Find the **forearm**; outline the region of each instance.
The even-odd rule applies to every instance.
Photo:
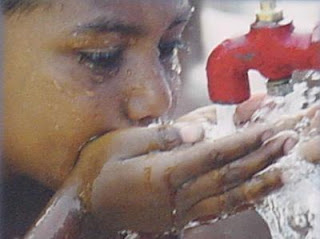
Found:
[[[55,194],[41,214],[36,222],[23,239],[82,239],[93,238],[97,239],[101,238],[106,239],[114,239],[116,238],[115,234],[104,230],[100,230],[99,224],[85,207],[80,196],[83,191],[83,181],[73,175],[66,182]]]
[[[81,211],[81,204],[80,200],[77,196],[78,189],[77,185],[70,185],[69,187],[65,187],[57,192],[54,196],[50,201],[46,208],[36,222],[29,232],[25,237],[25,239],[30,239],[32,238],[37,239],[46,238],[50,239],[75,238],[79,238],[80,228],[81,223],[83,218],[83,214]]]

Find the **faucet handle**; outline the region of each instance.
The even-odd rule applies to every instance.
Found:
[[[260,3],[260,12],[256,13],[257,21],[268,22],[278,22],[282,20],[283,20],[283,11],[276,8],[276,0],[261,0]]]
[[[261,0],[260,3],[260,7],[261,11],[267,11],[274,10],[276,7],[276,1],[274,0]]]

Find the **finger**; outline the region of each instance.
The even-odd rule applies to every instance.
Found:
[[[302,127],[304,127],[303,131],[303,135],[310,136],[316,135],[319,134],[320,130],[320,110],[316,110],[318,111],[313,112],[306,117],[305,116],[301,122]],[[310,119],[309,117],[314,117]],[[304,126],[307,125],[309,126]],[[308,113],[310,113],[309,111]]]
[[[271,137],[282,131],[287,130],[294,129],[297,123],[302,119],[303,115],[297,115],[293,117],[284,117],[279,121],[273,125],[267,124],[256,124],[246,129],[235,134],[218,139],[212,142],[201,142],[188,149],[184,149],[180,154],[177,153],[176,161],[177,167],[172,171],[170,176],[173,187],[178,188],[185,182],[202,174],[227,164],[238,158],[243,156],[258,148],[262,143],[262,142],[267,140]]]
[[[257,94],[253,96],[248,100],[244,102],[237,106],[236,111],[234,117],[234,122],[238,125],[239,125],[250,120],[250,119],[256,110],[260,108],[263,102],[266,98],[267,97],[266,94],[262,93],[264,94]]]
[[[216,123],[216,109],[214,105],[209,105],[211,106],[206,106],[195,110],[179,118],[176,122],[179,123],[194,122],[196,121],[200,123],[203,122],[208,122],[213,124]]]
[[[178,211],[177,218],[177,226],[182,227],[187,223],[193,220],[202,220],[218,218],[225,215],[230,215],[248,208],[256,201],[267,194],[276,189],[282,186],[281,174],[280,171],[274,170],[275,171],[268,172],[262,175],[258,176],[236,188],[233,189],[219,196],[211,197],[201,201],[193,206],[188,210],[184,212]]]
[[[318,131],[320,130],[320,110],[316,111],[316,112],[312,120],[311,119],[311,123],[310,127],[312,129],[310,130],[315,129]]]
[[[305,116],[303,113],[292,116],[285,116],[281,117],[281,119],[275,122],[271,130],[272,134],[273,135],[274,135],[282,131],[295,129],[297,125]]]
[[[320,104],[317,104],[313,106],[312,107],[307,109],[303,111],[302,112],[303,115],[309,118],[313,118],[317,112],[318,111],[320,110]]]
[[[192,144],[200,141],[203,140],[205,134],[204,129],[201,123],[195,122],[197,123],[184,123],[174,124],[174,128],[175,126],[178,130],[179,128],[180,135],[183,142],[184,143]]]
[[[260,125],[255,127],[249,128],[245,131],[213,141],[214,142],[208,141],[201,142],[187,149],[183,149],[176,153],[176,168],[172,171],[170,176],[171,182],[174,188],[180,188],[182,184],[183,184],[191,179],[217,168],[219,168],[227,164],[240,157],[245,155],[261,146],[265,133],[269,133],[269,128],[265,125]]]
[[[292,133],[286,133],[288,134],[283,134],[270,140],[257,150],[219,169],[214,170],[196,179],[185,184],[177,193],[177,200],[185,202],[181,205],[185,208],[178,208],[179,210],[183,210],[200,201],[204,198],[210,197],[222,194],[224,192],[241,184],[250,178],[255,174],[270,165],[276,159],[284,155],[284,149],[287,144],[288,140],[294,139]],[[297,143],[297,139],[295,139],[295,143]]]
[[[183,143],[178,128],[170,126],[156,126],[158,127],[142,128],[132,128],[114,131],[98,138],[92,142],[91,142],[81,151],[80,157],[95,158],[100,158],[103,160],[124,160],[146,154],[152,151],[164,151],[169,150]]]
[[[299,150],[301,155],[308,161],[312,163],[320,163],[320,147],[319,149],[320,141],[320,135],[316,136],[312,139],[309,141],[302,143]]]

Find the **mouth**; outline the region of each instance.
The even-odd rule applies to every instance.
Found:
[[[167,123],[168,125],[170,122],[169,117],[160,117],[156,118],[152,117],[146,117],[136,121],[128,120],[129,121],[125,125],[117,127],[107,129],[97,133],[88,139],[84,145],[85,145],[106,134],[116,130],[128,128],[133,127],[147,127],[151,125],[162,125]],[[83,146],[80,147],[83,148]]]
[[[92,136],[79,147],[78,152],[79,154],[85,146],[106,134],[110,133],[110,132],[122,129],[133,127],[147,127],[151,125],[159,125],[168,124],[170,123],[169,118],[170,117],[162,117],[164,116],[156,118],[150,117],[146,117],[141,119],[137,121],[128,121],[126,125],[122,127],[121,126],[119,127],[111,128],[104,130],[101,131]]]

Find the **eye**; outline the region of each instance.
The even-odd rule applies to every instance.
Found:
[[[163,42],[159,44],[158,49],[159,47],[159,54],[160,52],[159,58],[162,60],[169,58],[170,58],[175,54],[177,50],[186,48],[185,47],[185,44],[180,40],[176,40],[168,42]]]
[[[119,68],[121,62],[123,50],[122,48],[110,48],[106,49],[96,49],[82,50],[78,52],[79,58],[79,60],[78,58],[80,64],[84,64],[97,73],[101,73],[101,71],[114,71],[114,70]]]

